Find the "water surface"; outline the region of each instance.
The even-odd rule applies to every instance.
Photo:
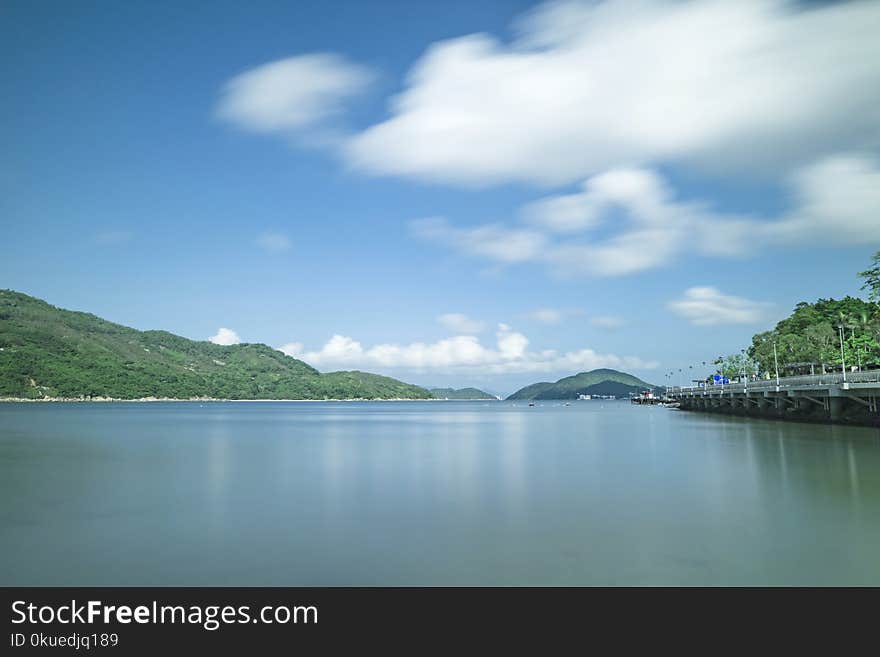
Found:
[[[0,585],[682,585],[721,584],[880,585],[880,433],[877,429],[803,424],[634,407],[625,402],[588,401],[570,404],[488,402],[0,404]]]

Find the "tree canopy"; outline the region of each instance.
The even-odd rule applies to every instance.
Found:
[[[791,315],[778,323],[774,329],[756,334],[746,351],[717,359],[718,372],[731,378],[746,374],[773,375],[778,364],[780,375],[809,372],[819,373],[831,369],[840,369],[844,361],[848,368],[853,366],[862,368],[880,365],[880,251],[872,257],[872,267],[857,274],[865,280],[862,289],[867,291],[870,301],[850,296],[839,299],[819,299],[813,303],[801,302],[796,305]]]
[[[781,370],[791,370],[795,365],[812,363],[817,372],[824,367],[840,368],[844,358],[847,365],[864,366],[880,364],[880,315],[876,305],[850,296],[840,300],[820,299],[813,304],[802,302],[796,306],[792,315],[778,323],[773,330],[760,333],[754,336],[748,354],[757,361],[762,371],[771,373],[774,369],[774,343]]]
[[[876,302],[880,303],[880,250],[874,254],[872,261],[872,267],[864,271],[859,272],[858,276],[863,278],[865,281],[861,289],[868,292],[869,299]]]

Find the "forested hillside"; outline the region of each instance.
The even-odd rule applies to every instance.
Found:
[[[345,399],[431,398],[430,393],[423,388],[378,375],[360,372],[336,372],[323,374],[303,362],[263,344],[243,344],[223,346],[204,341],[194,341],[163,331],[140,331],[107,321],[90,314],[59,309],[41,300],[11,290],[0,290],[0,396],[32,398],[57,397],[107,397],[121,399],[152,397],[187,399],[197,397],[232,399]]]
[[[554,383],[548,382],[541,382],[527,386],[507,397],[512,400],[537,399],[542,400],[557,399],[576,399],[580,394],[599,395],[611,395],[622,397],[648,389],[652,389],[654,386],[632,375],[611,369],[597,369],[589,372],[584,372],[558,380]]]

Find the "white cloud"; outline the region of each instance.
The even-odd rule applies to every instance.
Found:
[[[796,172],[791,179],[797,206],[779,222],[766,226],[767,238],[777,242],[828,242],[842,244],[880,243],[880,169],[872,158],[857,154],[840,154],[815,163]]]
[[[676,210],[670,206],[673,192],[658,174],[648,169],[628,168],[617,168],[595,175],[584,182],[580,193],[548,197],[526,205],[522,212],[527,221],[537,226],[559,233],[575,233],[596,227],[603,222],[603,214],[615,207],[627,209],[647,224],[662,224]]]
[[[472,319],[463,314],[457,313],[449,313],[438,316],[437,321],[445,328],[454,333],[461,335],[474,335],[482,332],[486,327],[484,322]]]
[[[525,356],[529,340],[523,334],[513,331],[507,324],[499,324],[498,331],[496,335],[498,352],[503,360],[508,361],[522,360]]]
[[[723,258],[748,256],[770,247],[779,248],[799,243],[876,244],[880,242],[880,169],[873,157],[851,153],[831,156],[795,170],[788,180],[792,203],[791,208],[776,217],[764,218],[718,212],[707,202],[682,200],[660,175],[649,169],[613,169],[586,180],[578,194],[547,198],[526,207],[522,215],[529,226],[494,224],[459,229],[440,219],[413,223],[415,235],[472,256],[482,257],[501,264],[532,262],[545,264],[553,273],[565,276],[590,275],[610,276],[630,274],[667,265],[679,259],[697,256]],[[557,214],[555,200],[565,199],[566,213]],[[597,227],[606,229],[600,238],[595,235]]]
[[[547,253],[547,259],[557,271],[570,274],[583,273],[606,275],[622,275],[662,266],[687,251],[696,251],[704,255],[734,255],[745,251],[747,228],[756,224],[748,219],[714,212],[707,203],[682,201],[676,198],[675,192],[661,176],[652,170],[625,168],[611,170],[592,177],[583,184],[581,193],[567,196],[570,206],[581,208],[580,217],[587,220],[579,223],[572,214],[563,223],[552,211],[553,197],[532,205],[526,215],[529,221],[552,232],[563,233],[582,232],[603,224],[610,224],[616,212],[622,214],[611,227],[619,230],[606,239],[561,243]]]
[[[649,369],[657,367],[658,363],[631,356],[622,357],[612,354],[601,354],[589,349],[560,353],[555,350],[528,351],[528,338],[505,324],[498,324],[495,347],[484,346],[476,336],[457,336],[430,343],[417,342],[405,345],[380,344],[367,348],[349,336],[335,335],[318,351],[304,351],[301,343],[290,343],[280,348],[283,352],[323,369],[334,368],[378,368],[388,370],[414,370],[419,371],[476,372],[487,374],[499,374],[533,372],[557,372],[608,367],[631,369]]]
[[[467,185],[520,181],[554,184],[566,183],[629,162],[677,162],[726,171],[778,170],[843,149],[880,144],[880,39],[880,2],[848,2],[809,7],[785,0],[710,0],[687,2],[660,0],[609,0],[605,2],[562,2],[545,4],[519,21],[520,38],[505,44],[486,34],[474,34],[432,44],[410,71],[403,91],[390,102],[391,117],[350,138],[344,149],[350,162],[365,171]],[[589,223],[589,212],[563,198],[542,209],[561,226]]]
[[[548,324],[558,324],[563,320],[566,314],[565,312],[557,309],[549,308],[541,308],[533,311],[528,314],[527,317],[536,321]]]
[[[263,232],[256,238],[255,243],[264,250],[271,253],[278,253],[286,251],[290,248],[290,239],[285,235],[280,233],[268,232]]]
[[[630,274],[658,267],[669,262],[681,251],[684,244],[684,232],[675,225],[664,228],[639,228],[627,231],[606,240],[597,240],[592,243],[560,243],[545,252],[545,259],[555,273],[563,276],[592,275],[610,276]]]
[[[569,309],[569,310],[550,308],[541,308],[528,313],[526,317],[535,321],[550,325],[558,324],[570,317],[585,315],[584,311],[577,309]],[[601,315],[589,317],[589,322],[594,326],[610,330],[617,329],[625,324],[625,320],[619,316]]]
[[[410,225],[412,232],[419,238],[441,243],[471,255],[485,257],[501,263],[511,263],[524,262],[539,259],[546,246],[546,239],[542,233],[530,229],[510,228],[497,224],[487,225],[466,229],[451,227],[444,218],[427,218],[413,221]]]
[[[274,133],[291,134],[314,125],[340,111],[345,100],[364,91],[373,77],[371,72],[362,66],[354,64],[335,54],[318,53],[291,57],[262,65],[233,77],[224,86],[216,111],[218,117],[248,131],[270,134]]]
[[[692,287],[685,291],[682,298],[669,302],[668,306],[670,310],[697,325],[742,324],[759,323],[768,319],[768,312],[772,304],[754,301],[747,299],[723,294],[717,289],[713,287]]]
[[[695,250],[706,255],[737,254],[745,250],[747,230],[755,224],[751,220],[712,212],[707,204],[679,201],[665,180],[652,170],[626,168],[607,171],[587,180],[581,193],[548,198],[527,206],[523,214],[531,227],[509,226],[499,224],[457,229],[441,218],[413,222],[414,234],[422,239],[437,242],[469,255],[484,257],[500,263],[541,262],[560,275],[625,275],[665,265],[683,252]],[[624,216],[610,227],[618,232],[602,239],[578,239],[576,235],[610,222],[616,211]],[[555,212],[556,200],[563,198],[567,208],[563,218]]]
[[[239,335],[234,331],[228,328],[221,327],[215,335],[208,338],[211,343],[226,346],[238,344],[241,342]]]
[[[290,342],[277,348],[278,350],[290,356],[294,357],[298,357],[304,351],[304,347],[303,343],[299,342]]]
[[[528,319],[546,324],[558,324],[570,317],[581,316],[585,315],[584,311],[580,309],[570,308],[566,309],[552,308],[539,308],[528,313],[524,316]]]
[[[692,0],[553,1],[520,18],[517,38],[507,43],[481,33],[434,43],[413,66],[400,93],[391,100],[389,118],[360,132],[333,139],[348,163],[363,171],[474,186],[515,181],[553,185],[584,180],[579,190],[538,199],[522,208],[521,223],[457,226],[440,217],[411,222],[413,235],[489,262],[488,275],[515,264],[538,263],[559,276],[629,275],[693,257],[738,257],[795,243],[880,243],[880,171],[874,158],[846,150],[880,148],[880,39],[880,3],[858,1],[809,6],[787,0]],[[320,53],[291,57],[249,70],[226,82],[216,115],[247,130],[320,140],[325,120],[367,87],[374,74],[336,54]],[[772,172],[789,186],[791,209],[771,218],[719,212],[704,200],[684,200],[656,170],[668,164],[715,174]]]
[[[591,204],[583,193],[552,196],[529,203],[523,208],[521,213],[527,222],[559,233],[574,232],[579,232],[595,226],[599,223],[599,213],[600,209]]]
[[[609,330],[613,330],[623,326],[627,323],[623,318],[616,316],[595,316],[589,319],[592,325]]]

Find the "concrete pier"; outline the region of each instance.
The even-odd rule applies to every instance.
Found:
[[[809,376],[783,377],[776,379],[743,382],[731,384],[668,388],[667,396],[679,402],[682,410],[713,412],[804,421],[855,424],[880,427],[878,404],[880,397],[880,370],[864,372]]]

